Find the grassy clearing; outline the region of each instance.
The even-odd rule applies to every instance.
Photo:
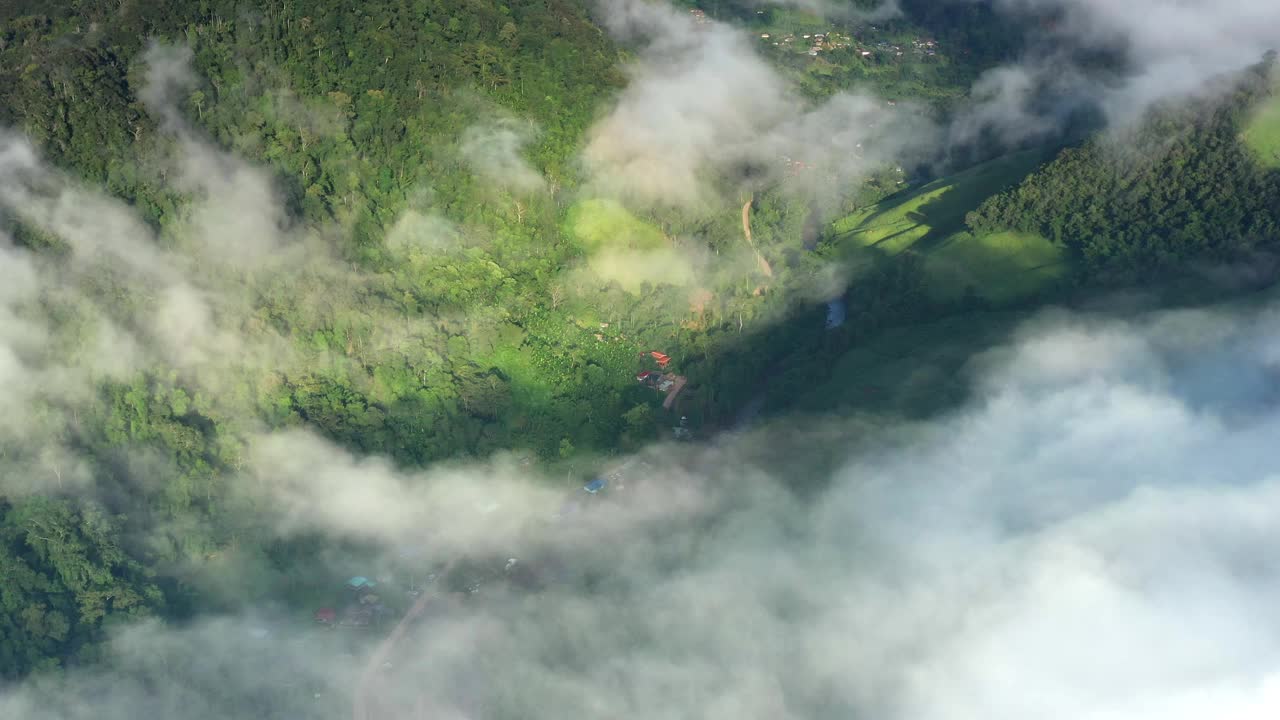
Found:
[[[1272,168],[1280,168],[1280,92],[1276,92],[1267,102],[1261,104],[1245,127],[1243,135],[1245,143],[1257,156],[1264,166]]]
[[[976,237],[967,230],[963,217],[987,198],[1018,182],[1035,168],[1042,159],[1039,153],[1028,152],[1007,156],[893,196],[835,222],[830,230],[836,255],[853,255],[869,248],[891,256],[907,250],[924,254],[929,275],[929,291],[936,299],[956,299],[969,287],[978,295],[999,304],[1035,294],[1062,276],[1068,267],[1060,249],[1039,235],[1007,232]]]
[[[569,209],[567,221],[572,235],[591,251],[607,248],[637,250],[652,250],[667,247],[667,240],[659,228],[638,218],[615,201],[603,199],[592,199],[579,202]]]
[[[968,232],[959,232],[948,237],[926,256],[925,267],[930,279],[930,293],[938,299],[953,300],[962,297],[968,289],[996,304],[1008,303],[1034,295],[1065,276],[1067,268],[1061,249],[1039,234],[1006,232],[976,236]]]
[[[546,407],[553,401],[553,390],[546,381],[545,374],[538,371],[530,353],[527,349],[512,347],[501,347],[489,358],[509,379],[514,402],[519,406],[527,408]]]
[[[615,282],[627,292],[639,293],[645,284],[683,286],[691,284],[695,278],[686,258],[672,248],[672,242],[658,227],[637,217],[616,202],[602,199],[592,199],[577,203],[567,212],[567,229],[589,253],[588,267],[603,282]]]

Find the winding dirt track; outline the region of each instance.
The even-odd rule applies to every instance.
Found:
[[[407,632],[412,621],[422,613],[431,601],[437,597],[436,593],[424,592],[416,601],[373,653],[361,674],[353,699],[353,720],[371,720],[369,702],[379,669],[391,654],[395,647]]]
[[[748,200],[743,206],[742,211],[742,223],[744,235],[747,243],[751,248],[756,257],[759,266],[762,272],[768,277],[773,277],[773,272],[770,265],[760,252],[755,248],[752,236],[750,224],[750,213],[752,200]]]

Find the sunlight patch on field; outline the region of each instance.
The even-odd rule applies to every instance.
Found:
[[[957,300],[969,289],[978,296],[995,303],[1010,302],[1036,294],[1063,276],[1068,268],[1062,250],[1037,234],[1006,232],[977,236],[969,232],[963,218],[987,198],[1018,182],[1039,164],[1041,157],[1035,153],[1020,153],[992,161],[886,199],[834,222],[830,235],[837,255],[850,255],[870,249],[892,256],[908,250],[924,255],[927,278],[926,292],[937,300]]]
[[[1243,135],[1246,144],[1257,156],[1264,166],[1272,168],[1280,168],[1280,94],[1277,94],[1258,108],[1246,126]]]
[[[605,282],[615,282],[627,292],[639,292],[644,284],[683,286],[693,283],[695,274],[688,257],[673,247],[671,240],[657,227],[637,217],[617,202],[603,199],[592,199],[579,202],[568,211],[567,224],[572,236],[586,248],[590,254],[587,266],[598,279]]]

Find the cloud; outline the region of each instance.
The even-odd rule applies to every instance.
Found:
[[[499,456],[486,463],[442,464],[427,470],[401,470],[382,458],[355,456],[306,431],[275,432],[251,440],[247,474],[241,487],[248,502],[266,503],[278,531],[285,536],[316,531],[376,543],[387,549],[408,546],[427,549],[437,557],[483,556],[528,550],[547,545],[548,532],[562,506],[565,491],[539,482],[538,470],[522,469],[513,456]],[[694,480],[687,491],[656,498],[641,488],[626,515],[608,512],[591,519],[591,528],[609,527],[621,532],[679,508],[698,507]]]
[[[1060,128],[1071,112],[1091,106],[1100,108],[1112,126],[1123,128],[1140,119],[1149,108],[1162,102],[1214,96],[1228,89],[1230,75],[1261,61],[1265,53],[1279,46],[1274,28],[1280,27],[1280,5],[1264,0],[1144,0],[1120,3],[1103,0],[997,0],[996,7],[1005,12],[1036,19],[1025,57],[987,72],[974,86],[974,106],[970,114],[961,117],[951,134],[954,140],[971,140],[983,125],[995,130],[1008,142],[1016,142]],[[1099,53],[1111,59],[1099,64]]]
[[[517,557],[544,585],[536,593],[508,588],[493,570],[465,600],[437,599],[388,656],[369,701],[385,716],[421,708],[436,716],[797,718],[871,716],[897,720],[1011,720],[1033,714],[1053,719],[1271,717],[1280,702],[1280,628],[1272,609],[1280,596],[1280,566],[1272,552],[1280,538],[1280,467],[1272,450],[1280,424],[1280,396],[1265,392],[1280,371],[1275,335],[1280,311],[1269,308],[1160,313],[1131,319],[1054,313],[1043,315],[974,365],[975,400],[945,417],[909,425],[826,420],[814,429],[802,418],[702,447],[654,448],[591,504],[555,523],[549,516],[580,489],[530,481],[531,470],[504,459],[418,472],[346,453],[301,433],[263,437],[250,457],[249,484],[267,494],[259,505],[286,533],[315,532],[379,544],[392,567],[406,544],[433,561]],[[357,643],[350,657],[328,632],[292,629],[312,608],[294,606],[204,620],[185,627],[137,626],[118,630],[109,664],[11,688],[0,695],[0,714],[38,719],[83,717],[91,696],[97,718],[169,709],[190,720],[243,715],[251,697],[255,714],[345,712],[370,649]],[[831,472],[811,453],[815,444],[846,458]],[[259,625],[275,631],[266,642],[250,639]],[[191,673],[215,671],[222,679],[214,685]],[[394,579],[381,592],[399,593]]]
[[[334,679],[344,677],[349,665],[339,645],[286,626],[276,614],[205,618],[186,627],[167,627],[153,620],[118,630],[110,647],[110,664],[70,672],[67,677],[33,681],[22,692],[0,690],[0,707],[7,717],[66,720],[95,718],[121,720],[141,714],[189,720],[221,718],[284,717],[290,712],[315,714],[320,707],[349,704],[346,688]]]
[[[330,238],[337,228],[306,228],[290,223],[270,173],[220,150],[187,123],[175,104],[193,84],[188,51],[156,44],[144,56],[148,83],[139,91],[150,112],[162,121],[158,156],[157,191],[176,194],[177,204],[158,233],[144,223],[136,209],[50,166],[24,137],[0,133],[0,213],[60,245],[62,252],[36,253],[0,237],[5,289],[0,294],[0,374],[16,388],[0,402],[0,448],[8,471],[0,486],[6,492],[25,491],[80,476],[68,470],[83,465],[65,447],[77,412],[95,403],[95,389],[103,380],[130,381],[144,368],[177,371],[188,390],[204,391],[215,404],[236,402],[243,393],[245,373],[287,373],[310,364],[321,351],[300,347],[294,336],[333,324],[383,278],[354,270],[336,258]],[[365,301],[359,324],[368,331],[359,346],[377,353],[407,337],[432,336],[431,318],[406,319],[400,309]],[[283,309],[306,308],[297,314],[315,326],[294,325],[283,333],[267,319]],[[429,233],[417,227],[411,240]]]
[[[141,59],[146,66],[143,86],[138,91],[139,98],[162,123],[162,127],[170,131],[184,131],[188,128],[180,108],[181,102],[198,83],[198,78],[191,66],[194,55],[190,48],[184,45],[175,45],[151,41]]]
[[[784,179],[790,158],[804,161],[812,168],[813,182],[792,185],[798,192],[823,197],[834,188],[846,187],[882,164],[929,144],[930,126],[917,109],[904,106],[892,108],[869,96],[846,94],[809,109],[772,67],[756,54],[746,35],[719,22],[698,23],[664,4],[619,0],[605,4],[604,23],[619,39],[643,43],[639,59],[628,69],[632,79],[609,114],[591,129],[583,158],[598,191],[638,204],[695,207],[721,201],[714,188],[726,181],[738,188],[750,188]]]
[[[534,127],[511,118],[500,118],[489,123],[468,128],[462,136],[460,150],[463,157],[478,174],[496,184],[520,192],[534,192],[545,188],[545,179],[529,165],[522,154],[523,149],[535,138]]]
[[[141,58],[146,67],[145,83],[138,93],[150,113],[161,121],[162,132],[172,141],[165,158],[167,182],[186,199],[181,221],[173,225],[171,234],[187,246],[183,249],[241,269],[255,267],[282,254],[284,248],[300,246],[304,236],[302,230],[292,228],[274,181],[267,172],[215,147],[186,121],[180,109],[182,100],[197,86],[197,78],[191,67],[192,54],[189,48],[152,43]]]
[[[0,206],[30,226],[64,242],[70,251],[61,264],[46,261],[38,277],[42,292],[66,296],[90,326],[101,325],[102,334],[121,342],[99,357],[79,356],[92,372],[112,368],[139,367],[143,357],[191,369],[214,358],[228,358],[246,351],[239,333],[225,317],[236,307],[218,280],[225,279],[234,252],[221,245],[213,257],[167,250],[128,205],[103,195],[46,166],[23,138],[0,137]],[[192,216],[200,222],[201,234],[212,245],[246,227],[234,218],[252,217],[254,205],[246,204],[242,215],[227,197],[215,192],[203,202],[192,203]],[[122,364],[120,358],[133,358]]]
[[[1166,98],[1204,93],[1215,79],[1260,61],[1264,53],[1277,47],[1275,28],[1280,27],[1280,6],[1264,0],[1147,0],[1119,4],[1102,0],[1003,0],[1007,6],[1055,9],[1061,11],[1061,20],[1054,31],[1085,45],[1106,45],[1119,40],[1126,51],[1133,73],[1123,87],[1109,89],[1103,100],[1113,113],[1122,113],[1124,108],[1142,107]]]
[[[9,244],[8,238],[0,236],[0,381],[8,390],[0,396],[0,447],[13,452],[13,443],[25,444],[33,438],[46,436],[57,424],[50,417],[52,409],[68,402],[82,401],[91,391],[90,378],[75,369],[74,364],[59,360],[54,329],[47,326],[39,317],[44,281],[35,259],[28,253]],[[0,484],[0,489],[8,490],[41,485],[35,478],[47,478],[52,483],[56,478],[53,467],[74,467],[75,463],[63,462],[61,449],[51,445],[42,449],[41,456],[31,453],[24,460],[26,473],[17,473]],[[48,466],[45,472],[32,471],[33,466]]]
[[[427,214],[417,210],[410,209],[403,212],[387,232],[384,242],[389,249],[419,259],[429,257],[437,252],[449,249],[455,246],[459,239],[459,231],[452,223],[437,215]]]
[[[975,400],[949,415],[921,425],[802,417],[707,446],[653,447],[599,497],[506,458],[407,471],[382,458],[356,456],[304,432],[252,434],[245,467],[228,479],[253,518],[283,536],[370,546],[378,572],[443,559],[490,565],[515,555],[543,589],[530,593],[506,586],[502,569],[479,572],[481,589],[461,601],[436,601],[378,672],[376,700],[387,714],[417,705],[437,717],[624,717],[974,719],[1272,717],[1280,703],[1280,563],[1280,463],[1276,458],[1279,311],[1268,308],[1151,314],[1133,320],[1048,313],[974,365]],[[223,258],[210,271],[163,247],[127,209],[45,168],[28,146],[0,143],[0,204],[70,246],[70,277],[17,248],[0,244],[0,376],[13,391],[0,398],[0,411],[31,412],[27,389],[91,387],[60,374],[90,378],[155,360],[148,347],[184,367],[212,362],[251,363],[239,285],[224,284],[243,258],[265,257],[267,269],[284,268],[308,239],[280,223],[265,186],[196,152],[186,190],[212,214],[189,216],[193,227],[215,227],[197,244],[199,257]],[[32,719],[289,717],[346,714],[371,648],[358,637],[303,627],[314,607],[247,603],[242,612],[173,625],[151,622],[115,627],[104,662],[0,688],[0,716]],[[883,119],[874,101],[850,95],[798,118],[774,105],[787,95],[774,76],[759,73],[733,37],[713,28],[704,47],[661,36],[636,75],[642,82],[597,129],[599,180],[653,201],[679,201],[642,177],[646,167],[693,193],[708,193],[702,178],[798,145],[858,149],[863,125]],[[116,270],[154,294],[89,315],[98,347],[116,351],[57,362],[61,327],[37,309],[48,297],[92,304],[100,297],[77,282]],[[323,256],[286,277],[301,303],[341,303],[368,279],[339,271]],[[407,248],[445,232],[422,215],[405,222]],[[89,474],[47,443],[53,454],[30,456],[72,479]],[[646,120],[638,102],[670,99],[673,116]],[[245,226],[216,219],[243,203],[257,203]],[[759,116],[724,116],[697,91]],[[666,140],[661,128],[682,126],[687,116],[694,136]],[[340,582],[314,602],[341,604]],[[244,233],[247,246],[218,244],[227,232]],[[234,195],[237,176],[262,193]],[[404,589],[394,575],[382,592],[390,598]],[[654,143],[628,145],[631,126]],[[627,6],[645,28],[649,9]],[[660,73],[667,41],[672,73]],[[843,457],[833,472],[819,456]],[[725,69],[727,89],[709,84]]]
[[[999,66],[983,73],[970,89],[968,105],[952,119],[947,128],[947,147],[951,149],[971,143],[989,133],[1009,144],[1039,140],[1060,131],[1096,88],[1069,63],[1064,63],[1058,58],[1026,60],[1023,64]]]

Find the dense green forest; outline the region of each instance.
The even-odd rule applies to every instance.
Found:
[[[966,218],[969,226],[979,232],[1012,229],[1041,234],[1078,255],[1091,271],[1126,279],[1148,278],[1194,259],[1235,260],[1254,250],[1273,247],[1280,234],[1280,173],[1265,165],[1239,139],[1256,106],[1270,101],[1272,60],[1241,77],[1231,96],[1169,108],[1157,108],[1145,123],[1120,137],[1100,136],[1079,147],[1069,148],[1017,187],[987,200]]]
[[[0,124],[29,137],[48,173],[25,167],[20,192],[0,204],[0,228],[32,272],[62,282],[0,308],[48,334],[25,361],[89,370],[83,395],[35,392],[21,431],[0,435],[0,528],[0,679],[91,661],[109,625],[152,614],[174,619],[258,596],[306,597],[311,590],[290,569],[318,564],[308,540],[269,533],[257,507],[233,491],[256,433],[305,428],[357,453],[385,456],[404,469],[511,450],[574,484],[603,457],[667,438],[683,414],[702,438],[731,426],[745,409],[821,411],[856,394],[818,392],[845,372],[874,377],[866,352],[894,328],[981,311],[992,302],[982,291],[938,294],[927,249],[839,248],[845,226],[818,218],[802,196],[774,184],[719,208],[657,211],[592,196],[579,159],[589,130],[625,85],[636,48],[618,46],[574,0],[412,0],[170,3],[142,0],[115,5],[73,1],[8,3],[0,8]],[[1275,245],[1280,181],[1238,142],[1241,123],[1265,93],[1264,66],[1225,101],[1161,111],[1137,132],[1145,158],[1116,164],[1106,137],[1061,150],[1051,147],[923,189],[899,184],[900,169],[882,168],[865,184],[840,189],[845,209],[866,215],[899,206],[928,237],[957,233],[963,216],[975,237],[1014,231],[1044,236],[1071,256],[1057,272],[1084,286]],[[983,5],[911,1],[904,16],[882,23],[840,21],[849,38],[815,53],[758,48],[810,103],[856,87],[922,103],[943,122],[981,71],[1018,52],[1018,34]],[[219,340],[195,363],[171,352],[138,351],[145,360],[118,371],[103,364],[106,327],[134,330],[166,303],[166,274],[185,275],[210,301]],[[38,210],[52,187],[99,210],[104,237],[118,216],[137,220],[126,232],[161,271],[151,275],[96,259],[85,270],[77,232]],[[796,12],[700,2],[708,13],[770,35],[838,25]],[[690,383],[673,412],[634,375],[653,366],[649,350],[665,352]],[[278,249],[260,256],[235,249],[236,218],[253,208]],[[208,591],[236,561],[268,568],[267,579],[231,598]],[[507,180],[494,179],[475,147],[508,147]],[[823,304],[837,295],[850,309],[842,326],[824,331]],[[988,253],[956,253],[947,260],[1005,268]],[[741,227],[747,202],[752,246],[748,254]],[[927,206],[958,186],[942,213]],[[212,225],[220,229],[209,248],[199,238]],[[1018,292],[1021,308],[1045,296]]]
[[[40,579],[5,578],[7,676],[90,656],[105,616],[187,608],[220,551],[231,545],[280,569],[304,562],[293,545],[259,534],[227,487],[244,458],[250,428],[309,427],[354,451],[383,454],[409,466],[514,447],[554,463],[637,446],[671,427],[659,394],[634,382],[639,353],[656,348],[671,354],[693,385],[682,410],[709,426],[742,402],[766,359],[737,351],[744,328],[792,306],[787,292],[755,293],[759,279],[740,278],[691,306],[688,288],[602,284],[565,272],[593,248],[573,199],[580,138],[620,79],[620,53],[573,3],[526,3],[517,8],[471,3],[279,4],[252,11],[229,3],[130,4],[120,13],[82,4],[7,9],[0,48],[3,122],[29,136],[49,163],[91,188],[101,188],[141,221],[158,253],[190,251],[205,194],[260,187],[240,165],[190,165],[210,147],[266,167],[283,212],[270,229],[319,251],[252,269],[204,256],[201,273],[237,343],[271,350],[272,360],[244,365],[232,357],[196,368],[158,356],[126,375],[94,371],[94,395],[70,404],[44,396],[27,432],[4,440],[5,463],[26,478],[6,501],[6,567]],[[67,277],[75,300],[44,293],[17,309],[48,323],[51,352],[81,346],[102,314],[126,322],[154,303],[156,288],[120,269],[98,266],[85,275],[61,269],[75,254],[57,228],[22,203],[5,206],[0,222],[19,247],[34,252],[42,270]],[[516,117],[533,126],[522,154],[550,192],[495,186],[464,158],[465,132],[472,127],[519,127]],[[736,206],[723,217],[635,218],[621,208],[596,219],[610,238],[622,226],[646,228],[658,238],[683,232],[735,247],[740,241]],[[773,195],[762,199],[753,221],[759,242],[781,244],[807,213],[802,204]],[[57,507],[76,566],[47,551],[22,524],[62,491]],[[108,491],[85,500],[30,438],[46,431],[71,455],[66,465]],[[175,166],[228,179],[184,185],[164,177]],[[163,568],[169,581],[153,584],[136,568]],[[155,79],[191,68],[173,89]]]

